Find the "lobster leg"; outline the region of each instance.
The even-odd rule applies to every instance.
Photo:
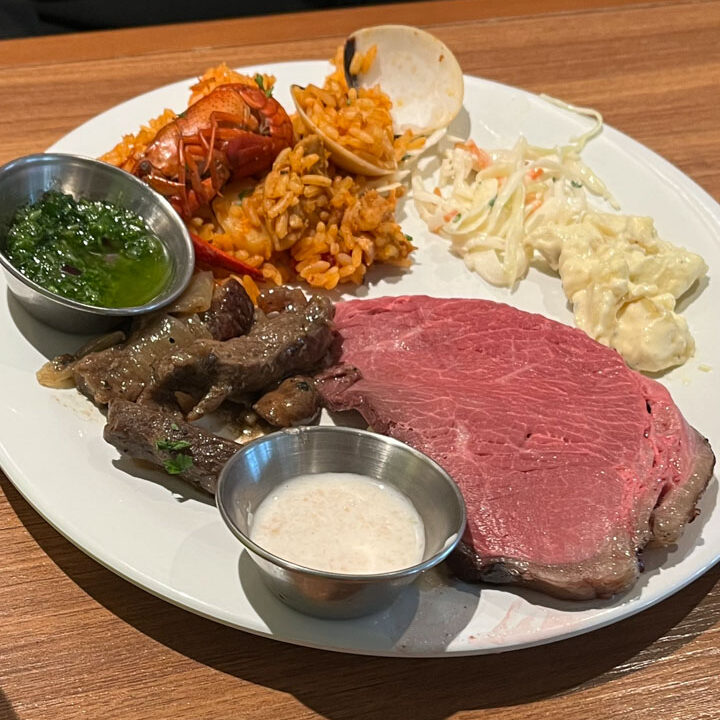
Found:
[[[161,175],[155,174],[146,175],[145,181],[157,192],[164,196],[168,196],[175,195],[182,192],[184,185],[177,181],[171,180]]]
[[[209,267],[220,267],[238,274],[246,274],[258,279],[263,279],[263,275],[260,270],[249,265],[212,245],[191,231],[190,236],[194,245],[196,263],[202,266]]]
[[[179,166],[178,175],[178,179],[182,186],[181,197],[183,212],[180,214],[189,217],[191,213],[186,183],[186,170],[185,147],[185,143],[181,134],[178,140],[178,160]]]

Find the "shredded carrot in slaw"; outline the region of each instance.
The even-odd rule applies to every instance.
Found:
[[[586,207],[588,195],[595,195],[615,204],[603,182],[581,160],[579,154],[587,142],[599,132],[602,126],[602,117],[592,109],[563,106],[595,120],[595,126],[565,146],[550,148],[532,146],[522,136],[512,148],[496,150],[481,149],[473,139],[461,140],[448,138],[452,144],[445,152],[437,183],[431,191],[425,188],[419,171],[414,174],[412,184],[416,208],[430,229],[450,239],[455,252],[463,257],[467,265],[493,284],[513,287],[526,272],[534,252],[530,235],[544,223],[580,216]]]

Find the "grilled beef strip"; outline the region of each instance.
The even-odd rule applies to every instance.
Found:
[[[334,307],[328,299],[316,296],[307,301],[298,290],[272,293],[272,304],[264,297],[260,298],[255,323],[248,334],[225,341],[201,339],[163,357],[156,365],[156,381],[154,393],[161,397],[177,390],[201,398],[187,417],[191,422],[218,408],[223,401],[247,402],[249,395],[260,392],[294,374],[312,372],[332,362],[332,353],[336,340],[332,322]],[[264,313],[263,307],[272,308],[269,314]]]
[[[96,353],[92,353],[79,360],[73,367],[73,375],[77,389],[98,405],[107,405],[114,397],[135,402],[153,376],[153,366],[158,359],[170,351],[174,345],[188,344],[199,337],[209,337],[209,332],[196,316],[182,320],[170,315],[160,314],[146,319],[134,328],[126,342]]]
[[[308,301],[302,290],[289,288],[282,286],[263,291],[258,297],[257,302],[259,311],[267,315],[284,311],[296,311],[303,308],[307,305]]]
[[[248,331],[253,321],[254,308],[252,302],[241,284],[232,279],[215,289],[210,309],[201,315],[177,317],[164,313],[154,314],[135,323],[127,340],[99,352],[90,353],[76,362],[73,368],[73,375],[77,388],[97,404],[104,405],[116,398],[132,401],[137,401],[145,389],[153,383],[155,364],[164,356],[199,339],[210,339],[225,340],[230,333],[240,334]]]
[[[113,399],[108,406],[107,424],[104,429],[104,439],[123,453],[135,459],[144,460],[168,471],[182,469],[171,473],[214,495],[221,469],[239,449],[240,445],[178,419],[161,410],[120,399]]]
[[[232,278],[221,285],[216,286],[214,290],[210,308],[200,315],[200,319],[210,332],[211,336],[217,340],[225,340],[246,334],[254,322],[255,307],[243,286],[236,279]]]

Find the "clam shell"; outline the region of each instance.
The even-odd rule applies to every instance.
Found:
[[[347,38],[344,53],[346,77],[350,86],[367,88],[378,84],[393,102],[392,113],[395,133],[399,135],[408,129],[419,135],[428,135],[449,125],[462,108],[464,89],[462,70],[456,58],[443,42],[429,33],[414,27],[402,25],[382,25],[358,30]],[[365,53],[373,45],[377,45],[377,53],[368,73],[353,75],[349,71],[350,63],[355,52]]]
[[[414,134],[428,136],[422,148],[407,151],[404,165],[410,163],[436,143],[462,107],[464,88],[462,71],[455,57],[445,44],[431,34],[417,28],[403,25],[383,25],[358,30],[347,38],[344,49],[344,69],[349,86],[358,88],[379,85],[392,101],[393,132],[398,136],[410,129]],[[303,111],[297,93],[303,88],[293,85],[291,92],[298,114],[308,129],[321,137],[336,164],[349,172],[367,176],[385,178],[384,185],[398,182],[410,171],[398,169],[397,163],[377,164],[358,156],[327,136]],[[378,49],[368,73],[350,74],[351,62],[356,52],[366,53],[374,44]]]

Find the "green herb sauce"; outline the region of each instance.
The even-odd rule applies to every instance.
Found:
[[[160,293],[170,276],[170,261],[163,243],[150,231],[140,217],[131,211],[105,201],[76,200],[70,195],[48,190],[40,200],[17,210],[7,234],[6,256],[16,269],[43,288],[72,300],[99,307],[132,307],[144,304]]]

